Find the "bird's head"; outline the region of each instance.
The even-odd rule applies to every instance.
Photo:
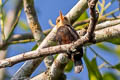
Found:
[[[63,16],[62,12],[60,10],[60,16],[56,19],[56,23],[57,27],[58,28],[65,25],[70,25],[70,22],[67,17]]]

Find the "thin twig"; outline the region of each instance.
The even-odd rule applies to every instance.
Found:
[[[120,10],[119,9],[119,8],[116,9],[104,15],[106,17],[111,15]]]
[[[90,9],[90,21],[89,26],[87,30],[87,35],[90,40],[93,38],[93,33],[95,29],[96,23],[97,25],[98,17],[98,13],[95,9],[96,4],[98,0],[89,0],[88,5]]]
[[[119,16],[115,18],[108,18],[104,16],[100,16],[98,20],[98,24],[99,23],[107,21],[110,21],[118,19],[120,19],[120,16]],[[87,19],[82,21],[77,21],[72,25],[74,28],[78,26],[83,26],[91,21],[89,20],[91,19]]]
[[[98,69],[99,67],[99,69],[103,68],[106,64],[104,61],[101,65],[99,65]]]
[[[51,19],[49,19],[49,23],[51,27],[55,27],[55,24],[53,24]]]
[[[27,39],[25,40],[13,41],[12,41],[9,43],[7,44],[13,44],[26,43],[36,41],[33,39]]]
[[[0,0],[0,21],[1,27],[2,39],[3,43],[5,39],[4,28],[4,17],[2,16],[4,16],[2,4],[3,4],[2,1],[3,0]]]
[[[19,6],[19,11],[16,10],[16,14],[17,12],[16,17],[16,18],[12,24],[11,23],[11,28],[9,34],[5,37],[6,41],[7,42],[10,38],[11,37],[16,26],[19,20],[21,12],[23,7],[21,3],[20,5],[19,3],[20,8]],[[21,1],[22,4],[22,0]]]
[[[89,46],[89,47],[93,52],[93,53],[101,59],[106,63],[111,66],[113,65],[111,64],[107,61],[101,56],[92,48]]]

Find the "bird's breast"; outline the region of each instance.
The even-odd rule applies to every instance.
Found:
[[[56,36],[56,41],[57,39],[59,43],[62,44],[68,44],[76,40],[75,39],[74,37],[69,30],[69,28],[67,27],[61,27],[59,28],[58,28]]]

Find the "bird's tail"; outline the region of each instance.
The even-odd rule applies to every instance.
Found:
[[[83,66],[82,59],[78,60],[75,60],[74,63],[74,69],[75,73],[79,73],[83,70]]]
[[[71,59],[74,63],[74,69],[75,73],[80,73],[83,69],[83,63],[81,57],[82,59],[83,53],[83,49],[78,47],[74,53],[71,53]]]

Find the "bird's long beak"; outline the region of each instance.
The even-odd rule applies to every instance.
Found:
[[[64,20],[62,12],[60,10],[60,18],[63,23],[63,21]]]

